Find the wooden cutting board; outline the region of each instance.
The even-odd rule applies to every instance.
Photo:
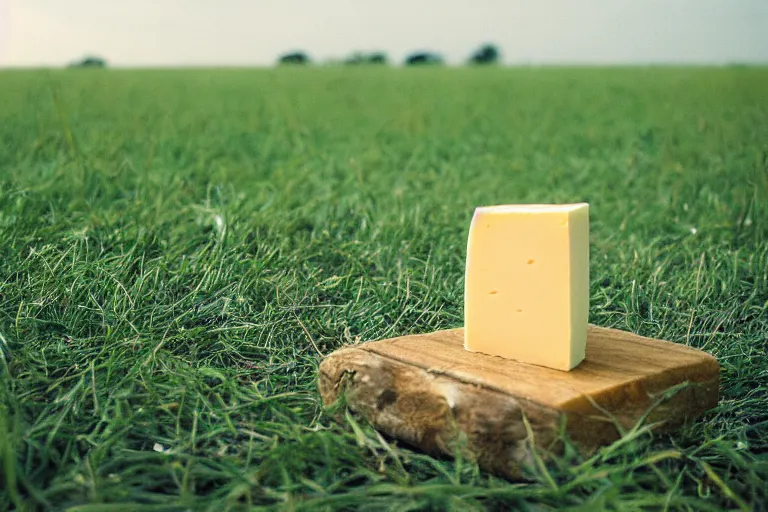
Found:
[[[519,478],[522,466],[533,461],[534,450],[545,457],[561,449],[563,428],[572,442],[586,454],[619,438],[623,429],[629,429],[642,420],[662,431],[673,430],[718,404],[719,364],[712,355],[680,344],[643,337],[619,330],[589,326],[586,359],[574,370],[566,372],[464,350],[462,328],[376,341],[342,348],[325,358],[320,366],[319,388],[326,407],[343,398],[348,408],[368,419],[379,431],[431,454],[453,456],[459,451],[485,469],[507,478]]]

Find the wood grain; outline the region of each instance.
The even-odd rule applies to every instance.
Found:
[[[586,359],[574,370],[565,372],[464,350],[462,328],[365,343],[341,349],[328,356],[320,365],[319,386],[324,403],[329,406],[343,395],[349,408],[363,416],[383,432],[432,454],[453,455],[458,450],[492,472],[514,478],[520,475],[520,468],[531,460],[534,446],[546,452],[557,452],[561,439],[556,433],[563,423],[570,439],[585,453],[616,440],[622,429],[630,428],[643,418],[661,430],[670,430],[700,415],[718,403],[719,367],[717,360],[707,353],[679,344],[643,337],[619,330],[589,326]]]

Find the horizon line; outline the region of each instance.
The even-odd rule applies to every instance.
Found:
[[[452,63],[407,65],[403,63],[397,62],[378,64],[348,64],[341,61],[327,61],[311,62],[304,64],[281,64],[276,62],[269,64],[226,64],[208,63],[186,64],[110,64],[108,59],[104,59],[107,64],[106,68],[94,68],[105,70],[111,69],[130,70],[157,69],[273,69],[282,68],[295,69],[318,68],[444,68],[515,68],[538,67],[555,67],[559,68],[576,67],[580,68],[591,67],[595,68],[618,67],[768,67],[768,60],[762,61],[740,60],[726,61],[647,61],[627,62],[623,61],[609,62],[574,61],[519,61],[507,63],[482,64],[462,63]],[[50,70],[73,69],[72,64],[78,61],[56,65],[52,64],[32,64],[0,65],[0,70]]]

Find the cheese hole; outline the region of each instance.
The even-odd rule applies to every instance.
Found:
[[[493,290],[488,294],[493,295],[498,294],[498,291],[497,290]]]
[[[529,259],[527,262],[527,264],[531,265],[532,264],[536,261],[532,259]]]
[[[516,312],[521,313],[522,311],[522,309],[516,309]]]

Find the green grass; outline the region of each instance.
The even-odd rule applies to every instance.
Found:
[[[337,69],[2,72],[0,82],[0,509],[89,511],[278,508],[301,510],[674,510],[767,509],[768,498],[768,70],[764,69]],[[468,461],[435,460],[382,437],[354,415],[336,423],[321,407],[315,381],[319,358],[345,343],[461,326],[466,234],[474,206],[494,203],[590,201],[591,205],[591,322],[703,348],[719,358],[722,368],[721,404],[698,422],[674,434],[653,436],[641,428],[589,459],[570,453],[531,474],[529,483],[511,483],[486,475]]]

